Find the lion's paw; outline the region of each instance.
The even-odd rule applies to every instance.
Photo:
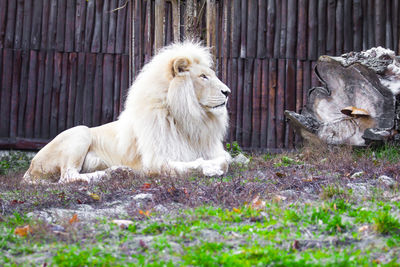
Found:
[[[224,174],[224,172],[220,167],[220,166],[216,164],[209,163],[205,162],[207,163],[203,163],[201,167],[203,174],[203,175],[208,176],[220,176]]]

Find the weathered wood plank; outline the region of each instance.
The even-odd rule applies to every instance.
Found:
[[[75,1],[66,1],[66,8],[65,29],[65,36],[64,51],[67,52],[73,52],[74,50],[74,46],[75,26],[75,22],[76,6]]]
[[[155,0],[155,24],[154,43],[154,47],[155,51],[157,51],[163,46],[164,42],[164,26],[165,8],[165,4],[164,0]]]
[[[114,121],[118,118],[119,112],[120,103],[121,95],[120,96],[121,90],[121,55],[116,55],[114,58],[114,68],[115,72],[113,88],[114,88],[113,93],[113,97],[112,102],[113,100],[112,113],[112,120]]]
[[[344,52],[349,52],[353,50],[353,37],[354,33],[353,28],[353,21],[352,16],[353,12],[352,8],[353,8],[352,4],[352,0],[344,0],[344,29],[345,27],[344,33],[344,37],[343,42],[344,40]]]
[[[102,112],[101,123],[103,124],[112,121],[113,117],[112,115],[113,113],[113,94],[114,86],[113,88],[114,80],[114,58],[112,55],[106,54],[104,56],[103,77],[103,81],[102,104]]]
[[[4,48],[4,40],[6,31],[7,13],[7,2],[9,1],[0,1],[0,49],[3,48]],[[14,16],[13,12],[12,14],[7,15],[9,16]],[[15,5],[16,2],[17,1],[13,1]]]
[[[22,49],[29,49],[30,47],[31,28],[32,24],[32,0],[24,0],[24,18],[23,22],[22,41]]]
[[[271,59],[274,55],[275,37],[276,26],[275,28],[276,18],[276,10],[275,1],[273,0],[268,0],[267,15],[267,33],[266,37],[267,47],[267,57]]]
[[[286,62],[286,70],[285,93],[285,110],[296,110],[296,76],[295,61],[292,59],[287,59]],[[287,122],[285,124],[285,148],[293,148],[294,146],[294,132]]]
[[[38,50],[40,49],[40,44],[42,19],[43,1],[36,1],[33,5],[32,27],[32,28],[30,44],[30,48]]]
[[[265,58],[266,56],[267,45],[266,44],[267,24],[267,1],[263,0],[258,0],[258,7],[255,9],[258,10],[257,34],[256,39],[257,37],[257,58]]]
[[[249,58],[244,61],[245,62],[245,66],[243,90],[243,96],[242,94],[243,102],[243,121],[242,125],[243,129],[242,138],[243,138],[242,142],[244,147],[250,147],[251,143],[252,121],[252,114],[253,110],[252,103],[252,95],[253,81],[252,76],[254,72],[254,59]]]
[[[392,7],[390,3],[390,2],[386,4],[386,13],[385,32],[385,47],[391,49],[393,49],[393,39],[392,20]]]
[[[25,134],[25,110],[27,102],[27,91],[29,75],[29,54],[27,51],[23,51],[21,55],[22,57],[22,63],[20,72],[21,72],[19,88],[18,119],[18,125],[17,136],[24,136]]]
[[[83,106],[84,92],[85,78],[86,54],[81,52],[82,53],[78,53],[76,79],[76,93],[74,109],[74,125],[79,125],[83,124]]]
[[[68,79],[69,57],[68,53],[62,53],[61,71],[60,90],[59,107],[58,128],[57,132],[59,133],[63,131],[67,128],[68,97]]]
[[[129,76],[127,71],[121,71],[121,81],[120,98],[119,113],[121,113],[123,109],[128,92],[130,86],[129,81]],[[121,62],[122,66],[122,70],[127,70],[129,66],[129,56],[127,55],[122,55],[122,60]]]
[[[242,27],[240,29],[241,33],[240,52],[240,57],[242,58],[246,58],[247,44],[247,1],[241,1],[241,17],[240,15],[241,22],[240,26]],[[239,19],[239,18],[240,17],[236,18]]]
[[[97,126],[101,124],[101,111],[102,107],[103,75],[103,61],[104,55],[102,54],[97,54],[96,57],[96,65],[94,82],[93,103],[93,108],[92,121],[94,126]]]
[[[374,0],[368,0],[367,20],[368,26],[368,48],[375,46],[375,18],[374,20],[375,9]]]
[[[108,52],[107,51],[108,37],[109,30],[110,12],[110,0],[104,0],[103,2],[102,21],[102,27],[101,31],[102,31],[101,41],[102,47],[101,51],[104,53]],[[135,4],[141,3],[143,1],[135,1]],[[137,13],[138,12],[139,14],[139,11],[135,9]]]
[[[236,139],[238,143],[242,143],[243,137],[242,139],[243,130],[242,125],[243,127],[243,89],[245,81],[244,80],[244,60],[239,58],[238,63],[238,69],[237,76],[238,78],[236,104],[237,108],[236,125]]]
[[[3,16],[7,18],[6,22],[7,23],[1,26],[5,28],[4,47],[6,48],[10,48],[12,47],[14,43],[15,33],[15,27],[18,16],[17,15],[17,1],[3,1],[1,2],[6,3],[8,2],[7,9],[6,8],[7,12]],[[22,1],[21,0],[18,2],[20,3]]]
[[[37,67],[38,65],[37,84],[37,88],[36,103],[34,115],[35,120],[34,121],[34,137],[36,138],[40,138],[41,136],[42,111],[43,105],[43,95],[45,80],[45,70],[46,56],[46,52],[42,51],[39,51],[38,56],[38,60]]]
[[[62,55],[60,52],[56,52],[54,55],[54,70],[52,84],[51,101],[51,105],[50,128],[50,138],[51,138],[55,137],[58,133],[58,129],[59,109],[60,97],[61,75],[62,68],[61,67],[62,59]]]
[[[361,0],[353,0],[353,21],[354,37],[353,44],[354,42],[353,50],[356,51],[361,51],[362,49],[362,43],[363,37],[362,39],[363,29],[363,20],[362,9]]]
[[[280,35],[279,58],[285,58],[286,54],[286,49],[287,31],[287,22],[288,12],[287,7],[288,9],[287,2],[289,0],[281,0],[281,18],[280,31]]]
[[[57,14],[56,36],[56,47],[57,51],[63,52],[64,51],[65,41],[66,18],[67,0],[58,0],[58,4],[57,9],[58,9]]]
[[[255,58],[257,54],[257,33],[258,13],[257,0],[249,0],[248,3],[247,7],[248,11],[247,26],[247,30],[246,49],[246,57],[249,58]]]
[[[95,11],[96,13],[95,6],[95,1],[88,1],[86,5],[86,19],[85,23],[84,40],[84,51],[87,52],[91,52],[92,43],[93,41],[93,37],[95,22]]]
[[[257,58],[254,62],[253,76],[252,95],[252,114],[251,118],[252,122],[251,133],[251,147],[256,148],[260,147],[260,141],[261,119],[261,93],[262,71],[262,61]]]
[[[298,8],[297,4],[298,0],[288,0],[288,5],[287,10],[288,14],[287,19],[287,28],[286,49],[286,58],[290,58],[294,59],[296,55],[297,30],[296,25],[297,27],[297,12]]]
[[[10,128],[10,137],[11,139],[15,139],[17,135],[18,122],[19,98],[20,79],[21,71],[20,73],[22,63],[21,50],[18,50],[14,51],[12,66],[12,71],[13,69],[12,78],[12,88],[11,105]],[[8,66],[8,68],[11,68],[11,66]]]
[[[10,107],[11,97],[12,91],[11,93],[12,83],[12,76],[8,71],[4,71],[8,68],[12,68],[13,60],[13,51],[10,49],[0,49],[0,54],[1,52],[0,59],[1,69],[2,76],[1,74],[0,95],[1,96],[0,103],[0,112],[1,116],[0,129],[0,137],[8,137],[10,129],[10,114],[11,112]]]
[[[277,137],[276,120],[276,104],[277,78],[277,60],[273,59],[272,59],[270,60],[269,61],[269,75],[268,79],[269,85],[269,98],[268,109],[268,127],[267,144],[268,148],[276,148]]]
[[[331,55],[335,55],[335,26],[336,22],[335,18],[336,14],[336,0],[328,0],[327,13],[327,25],[326,50],[326,54]]]
[[[117,14],[118,14],[116,10],[114,9],[118,8],[117,3],[118,5],[118,0],[110,0],[110,16],[109,21],[107,49],[107,53],[114,53],[115,51],[116,36],[116,32]]]
[[[38,56],[36,51],[32,50],[30,52],[30,57],[28,75],[27,98],[27,102],[24,116],[25,120],[25,137],[32,138],[34,135],[35,108],[36,100],[37,88],[38,66]]]
[[[125,37],[127,32],[126,23],[127,13],[128,7],[125,0],[120,0],[119,3],[120,10],[119,8],[117,16],[116,37],[116,43],[115,52],[121,54],[125,51],[126,37]]]
[[[231,93],[232,91],[230,98],[229,96],[228,108],[229,106],[230,120],[230,141],[234,141],[237,140],[236,137],[236,131],[237,113],[237,98],[239,88],[238,87],[238,62],[237,58],[232,58],[231,63]]]
[[[49,23],[50,15],[49,17],[50,11],[50,0],[43,0],[43,10],[42,15],[41,34],[41,42],[40,49],[43,50],[48,50],[48,35]]]
[[[392,15],[393,21],[392,25],[393,27],[393,36],[394,48],[393,46],[394,51],[398,54],[400,54],[400,36],[399,38],[400,32],[400,18],[399,20],[400,12],[400,5],[399,0],[393,0],[393,8],[392,6],[393,13],[393,17]]]
[[[232,5],[232,15],[231,19],[232,23],[231,34],[232,35],[231,40],[231,57],[236,58],[240,57],[240,52],[241,32],[241,21],[242,20],[238,19],[241,13],[241,2],[239,1],[234,1]]]
[[[285,127],[284,129],[285,123],[284,113],[285,103],[285,70],[286,68],[285,63],[286,63],[284,59],[279,59],[278,62],[278,78],[276,100],[276,118],[277,140],[277,148],[282,148],[284,147],[285,131]]]
[[[17,10],[15,26],[14,39],[14,48],[16,49],[20,49],[22,46],[23,35],[24,19],[25,13],[24,6],[24,2],[25,1],[21,0],[17,2]]]
[[[86,55],[85,70],[86,71],[84,84],[83,103],[83,124],[88,126],[90,127],[94,126],[93,123],[92,119],[93,115],[93,108],[94,82],[96,63],[96,54],[91,53],[87,53]]]
[[[318,11],[317,13],[318,1],[316,0],[309,0],[308,19],[308,42],[307,40],[308,48],[308,59],[315,60],[317,59],[318,55]]]
[[[68,71],[67,69],[68,75],[68,99],[67,120],[67,128],[72,128],[75,124],[74,116],[75,112],[75,104],[77,92],[77,88],[76,85],[77,81],[78,61],[78,54],[74,52],[75,53],[70,53],[68,59]]]
[[[386,12],[385,5],[379,5],[376,1],[375,3],[375,46],[385,46],[385,14]]]
[[[336,40],[335,44],[336,50],[336,55],[340,55],[343,53],[344,49],[344,41],[343,43],[344,37],[344,21],[343,17],[344,15],[344,5],[343,0],[337,0],[336,11],[336,36],[335,34]]]
[[[75,51],[78,52],[84,51],[84,43],[86,15],[86,0],[76,0],[76,7],[75,12],[76,10],[75,19]]]
[[[269,112],[268,114],[269,86],[269,82],[268,78],[269,74],[269,60],[265,59],[261,62],[262,66],[261,87],[261,108],[260,113],[261,111],[260,140],[260,147],[265,148],[267,147],[268,143],[268,128],[270,127],[268,124],[268,120]]]
[[[318,56],[326,54],[326,42],[327,36],[326,38],[327,22],[327,0],[319,0],[318,3],[318,53],[317,57]]]

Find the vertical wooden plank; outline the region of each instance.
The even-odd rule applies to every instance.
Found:
[[[69,57],[68,53],[62,53],[61,80],[60,88],[59,109],[58,130],[57,132],[59,133],[65,130],[67,126],[67,122],[68,102],[68,70],[69,66],[68,65]]]
[[[127,70],[128,70],[129,62],[129,56],[125,55],[123,55],[122,58],[122,67],[123,71],[121,71],[121,82],[120,97],[119,114],[122,112],[130,85],[129,82],[129,74]]]
[[[327,15],[327,27],[326,50],[326,54],[331,55],[335,55],[335,26],[336,22],[335,17],[336,13],[336,0],[328,0]]]
[[[127,31],[126,26],[126,22],[127,12],[128,8],[126,4],[126,1],[122,0],[119,1],[119,6],[124,8],[122,8],[118,10],[117,18],[116,35],[116,45],[115,52],[118,53],[123,53],[125,49],[126,38],[125,35]]]
[[[285,101],[285,70],[286,68],[284,59],[279,59],[278,62],[278,79],[276,99],[276,118],[277,140],[277,148],[282,148],[284,147],[285,131],[285,127],[284,129],[285,123],[284,113]]]
[[[86,0],[76,0],[76,7],[75,12],[76,10],[75,19],[75,52],[79,52],[83,51],[84,47],[84,36],[85,32],[86,12]]]
[[[10,128],[11,98],[12,78],[12,74],[5,70],[12,67],[13,63],[13,54],[11,49],[0,49],[1,54],[0,59],[2,75],[1,74],[0,93],[1,98],[0,101],[0,113],[2,118],[0,124],[0,137],[9,137]]]
[[[320,86],[320,83],[318,78],[316,74],[315,73],[315,68],[317,61],[312,61],[311,64],[311,86],[313,87]]]
[[[0,48],[4,48],[4,39],[6,31],[7,13],[7,2],[9,1],[0,1]],[[15,16],[14,13],[11,13],[7,16]],[[13,1],[15,6],[16,1]]]
[[[180,40],[180,0],[171,0],[172,8],[173,27],[173,29],[174,41],[176,42]]]
[[[375,2],[375,46],[385,46],[385,11],[386,13],[385,7],[386,5],[381,4],[381,2],[377,1],[379,2]]]
[[[84,43],[84,51],[87,52],[91,52],[92,41],[95,23],[95,2],[97,1],[88,1],[86,5],[86,19],[85,24]]]
[[[307,17],[308,11],[308,0],[299,0],[298,5],[298,14],[297,33],[298,31],[297,38],[297,49],[296,47],[297,54],[297,58],[303,60],[307,59],[307,27],[308,21]]]
[[[278,58],[285,58],[286,54],[286,50],[287,30],[287,22],[288,12],[287,7],[288,9],[287,2],[289,0],[282,0],[281,3],[281,20],[280,29],[277,30],[280,30],[280,42],[279,53],[280,57]]]
[[[22,41],[22,48],[25,49],[29,49],[30,47],[31,28],[32,24],[32,0],[24,0],[24,15]]]
[[[275,0],[268,0],[267,15],[267,33],[266,37],[267,47],[267,57],[271,59],[274,55],[274,50],[275,42],[274,42],[276,27],[275,28],[276,18],[276,11]]]
[[[297,60],[296,63],[296,106],[295,110],[299,113],[301,110],[303,106],[303,63],[301,60]]]
[[[241,32],[241,21],[242,20],[238,19],[241,13],[241,2],[239,1],[234,1],[232,5],[232,18],[231,43],[231,55],[233,58],[237,58],[240,56],[240,52]]]
[[[101,44],[102,49],[100,50],[104,53],[107,52],[108,36],[109,29],[110,11],[110,1],[112,0],[104,0],[103,2],[102,21],[102,31]],[[137,4],[143,2],[141,1],[134,1],[136,5]],[[140,12],[136,9],[135,8],[136,12]],[[136,20],[136,15],[135,18]]]
[[[92,53],[87,53],[86,56],[85,68],[86,70],[84,85],[83,102],[83,124],[89,126],[89,127],[94,126],[92,120],[93,114],[93,100],[94,88],[93,90],[95,73],[96,61],[96,55]]]
[[[353,50],[356,51],[361,51],[362,49],[362,43],[363,37],[362,39],[363,22],[362,9],[361,0],[353,0],[353,21],[354,39],[353,44],[354,42]]]
[[[303,105],[306,105],[307,101],[308,94],[309,90],[311,87],[311,66],[310,61],[304,61],[303,64]]]
[[[101,123],[103,124],[112,121],[113,105],[113,94],[114,72],[114,58],[112,55],[106,54],[104,56],[103,79],[102,105],[102,110]]]
[[[215,0],[207,0],[207,10],[206,25],[206,29],[207,33],[206,34],[207,46],[211,47],[211,51],[215,58],[217,52],[216,49],[217,44],[216,35],[217,31],[216,27],[217,21],[217,15],[216,10],[217,6]]]
[[[67,128],[71,128],[71,127],[75,126],[75,121],[74,117],[75,111],[75,104],[77,92],[77,88],[76,85],[77,81],[78,59],[78,54],[74,52],[75,53],[70,53],[68,59],[68,70],[67,68],[68,76],[68,99],[67,124]]]
[[[368,44],[367,48],[371,48],[371,47],[375,46],[375,9],[374,0],[368,0],[368,7],[367,14],[368,22],[367,20],[368,26]]]
[[[316,60],[318,56],[318,11],[317,13],[318,1],[316,0],[309,0],[308,21],[308,59]]]
[[[52,1],[54,0],[50,1],[51,5],[50,6],[50,11],[48,29],[47,45],[47,49],[54,49],[58,48],[56,46],[57,22],[57,10],[58,12],[57,5],[57,1]]]
[[[42,19],[43,1],[36,1],[33,7],[32,30],[31,37],[31,42],[30,47],[33,49],[39,50],[40,48],[40,43]]]
[[[297,4],[297,0],[288,0],[288,8],[287,29],[286,50],[286,58],[295,58],[296,54],[296,50],[297,30],[297,11],[298,9]]]
[[[253,87],[252,85],[252,114],[251,121],[252,119],[251,144],[251,148],[256,148],[260,147],[260,141],[261,119],[261,93],[262,71],[262,62],[260,59],[256,59],[254,62]]]
[[[232,93],[231,94],[228,105],[229,109],[228,108],[230,115],[230,141],[234,141],[238,139],[236,139],[237,117],[237,97],[239,88],[238,87],[238,62],[237,58],[232,58],[231,65],[231,73],[232,81],[231,88],[230,88]]]
[[[257,54],[257,31],[258,13],[257,0],[249,0],[247,8],[248,8],[247,30],[246,49],[246,57],[249,58],[255,58]]]
[[[157,51],[162,47],[164,43],[164,38],[163,40],[164,34],[164,26],[165,8],[165,4],[164,0],[155,0],[155,26],[154,43],[154,47],[155,51]]]
[[[76,2],[74,1],[70,1],[66,0],[66,8],[65,29],[65,39],[64,48],[65,52],[73,52],[74,50],[74,46],[75,26]]]
[[[363,33],[362,36],[362,40],[363,50],[367,50],[368,48],[368,34],[369,36],[368,27],[368,21],[372,19],[368,17],[367,18],[368,6],[368,0],[362,0],[362,22],[362,28]]]
[[[318,53],[317,57],[318,56],[326,54],[326,46],[327,18],[327,0],[319,0],[318,3]]]
[[[56,136],[58,132],[59,106],[60,97],[61,77],[61,72],[62,70],[61,65],[62,59],[62,55],[59,51],[54,54],[54,69],[52,85],[51,101],[51,105],[50,128],[50,137],[52,138]]]
[[[79,53],[78,56],[77,70],[76,81],[76,95],[75,100],[74,121],[74,125],[79,125],[83,124],[83,107],[85,78],[86,72],[86,66],[85,59],[86,61],[85,53]]]
[[[14,49],[20,49],[22,46],[23,33],[24,19],[25,14],[24,5],[24,0],[19,0],[17,3],[17,12],[15,20],[15,27],[14,36],[10,37],[14,39]]]
[[[57,22],[56,30],[57,28],[56,37],[56,49],[59,51],[64,51],[65,39],[66,18],[66,11],[67,3],[65,3],[69,0],[58,0]]]
[[[296,110],[296,77],[295,60],[293,59],[288,59],[286,62],[286,69],[285,96],[285,110]],[[293,148],[294,146],[294,132],[292,127],[286,122],[285,125],[285,148]]]
[[[30,52],[30,58],[28,74],[27,99],[27,103],[25,111],[25,126],[24,124],[25,130],[25,137],[32,138],[34,133],[35,109],[36,99],[37,87],[38,67],[37,62],[38,64],[38,56],[36,51],[32,50]]]
[[[52,88],[53,74],[54,53],[53,51],[49,51],[46,55],[45,64],[45,76],[43,92],[42,118],[41,129],[41,136],[46,139],[50,137],[50,125],[51,103]]]
[[[260,136],[260,147],[265,149],[268,145],[268,129],[269,128],[268,121],[269,112],[268,114],[269,91],[269,82],[268,78],[269,70],[268,66],[269,60],[265,59],[261,61],[262,67],[261,72],[262,70],[261,83],[261,115]]]
[[[117,1],[119,0],[110,0],[110,10],[113,10],[110,12],[108,37],[107,48],[107,53],[113,53],[115,52],[116,32],[117,12],[117,11],[114,10],[117,8]]]
[[[18,127],[17,136],[20,137],[24,137],[25,135],[25,110],[27,102],[27,91],[29,75],[29,54],[27,51],[23,51],[21,55],[22,55],[22,60],[20,82],[19,87],[18,120]]]
[[[268,115],[268,135],[267,144],[268,148],[276,148],[277,133],[276,128],[276,102],[277,80],[277,61],[276,59],[272,59],[270,60],[269,61],[269,76],[268,80],[269,84],[269,92]]]
[[[336,46],[336,55],[340,55],[343,54],[344,48],[344,21],[344,9],[344,5],[343,0],[339,0],[337,1],[336,12]]]
[[[253,81],[252,76],[254,72],[254,59],[250,58],[245,59],[245,70],[244,74],[243,95],[243,121],[242,125],[243,125],[242,143],[244,147],[250,147],[251,143],[252,123],[252,95]]]
[[[36,103],[34,115],[34,132],[33,134],[35,138],[41,138],[41,127],[42,119],[43,97],[43,93],[45,81],[45,68],[46,52],[43,51],[39,51],[38,56],[38,60],[37,67],[38,65],[37,82],[37,86]]]
[[[5,27],[4,47],[7,48],[11,48],[14,42],[14,38],[16,19],[18,18],[17,13],[17,1],[2,1],[3,4],[7,4],[7,8],[4,12],[4,18],[6,18],[6,23],[0,26],[1,27]]]
[[[114,67],[115,72],[114,76],[114,80],[113,89],[114,87],[113,94],[113,101],[112,119],[113,121],[117,119],[119,114],[120,99],[121,85],[121,55],[117,55],[115,56]]]
[[[353,21],[352,17],[353,9],[352,0],[344,0],[344,23],[345,27],[344,34],[344,52],[348,52],[353,50],[353,33],[354,35],[353,28]]]
[[[19,97],[20,81],[21,69],[22,59],[21,54],[21,50],[17,50],[13,52],[12,75],[12,86],[11,105],[10,128],[10,137],[11,139],[15,139],[17,135],[18,121]]]
[[[102,38],[102,15],[103,5],[105,1],[96,1],[95,6],[95,12],[94,25],[92,42],[90,51],[96,53],[97,53],[101,52],[102,44]]]
[[[400,1],[398,0],[393,0],[393,32],[394,50],[399,56],[400,52],[400,8]]]
[[[258,11],[257,42],[257,58],[265,58],[266,56],[266,52],[267,48],[266,44],[267,24],[267,1],[263,0],[258,0]]]
[[[246,58],[247,45],[246,40],[247,42],[247,1],[241,1],[241,17],[240,15],[241,23],[241,34],[240,53],[240,57],[242,58]]]
[[[244,78],[244,60],[239,58],[238,63],[238,71],[237,75],[238,79],[237,92],[237,96],[236,98],[237,102],[236,107],[237,105],[236,128],[236,139],[239,144],[242,144],[243,126],[243,96]]]
[[[40,46],[41,50],[48,50],[48,46],[47,48],[48,42],[48,33],[49,23],[50,15],[49,17],[50,11],[50,1],[52,0],[43,0],[42,22],[41,27],[41,44]]]
[[[230,24],[231,20],[230,21],[231,11],[231,1],[225,0],[224,1],[224,2],[222,14],[222,45],[221,56],[223,59],[223,64],[226,68],[227,64],[227,61],[230,56],[230,48],[231,50],[230,43],[230,30],[229,30],[231,26]],[[226,82],[226,78],[229,74],[226,72],[222,74]]]
[[[102,102],[103,80],[103,59],[104,55],[102,54],[97,54],[96,57],[96,66],[94,83],[93,104],[93,112],[92,121],[94,126],[97,126],[101,124],[101,114]]]
[[[392,20],[392,7],[390,3],[391,2],[387,3],[386,4],[386,14],[385,33],[386,31],[385,37],[386,35],[385,42],[385,47],[393,50],[393,39]]]

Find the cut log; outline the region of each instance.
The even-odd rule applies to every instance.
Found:
[[[324,86],[311,88],[308,93],[306,105],[300,114],[286,110],[285,114],[289,121],[305,140],[311,141],[316,139],[329,144],[346,144],[360,146],[365,146],[372,142],[394,140],[400,139],[398,132],[400,128],[400,57],[390,50],[379,47],[362,52],[350,52],[339,57],[321,56],[318,61],[314,71],[321,82]]]

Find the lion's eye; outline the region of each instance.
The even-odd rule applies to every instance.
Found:
[[[200,77],[207,80],[208,78],[205,74],[201,74]]]

